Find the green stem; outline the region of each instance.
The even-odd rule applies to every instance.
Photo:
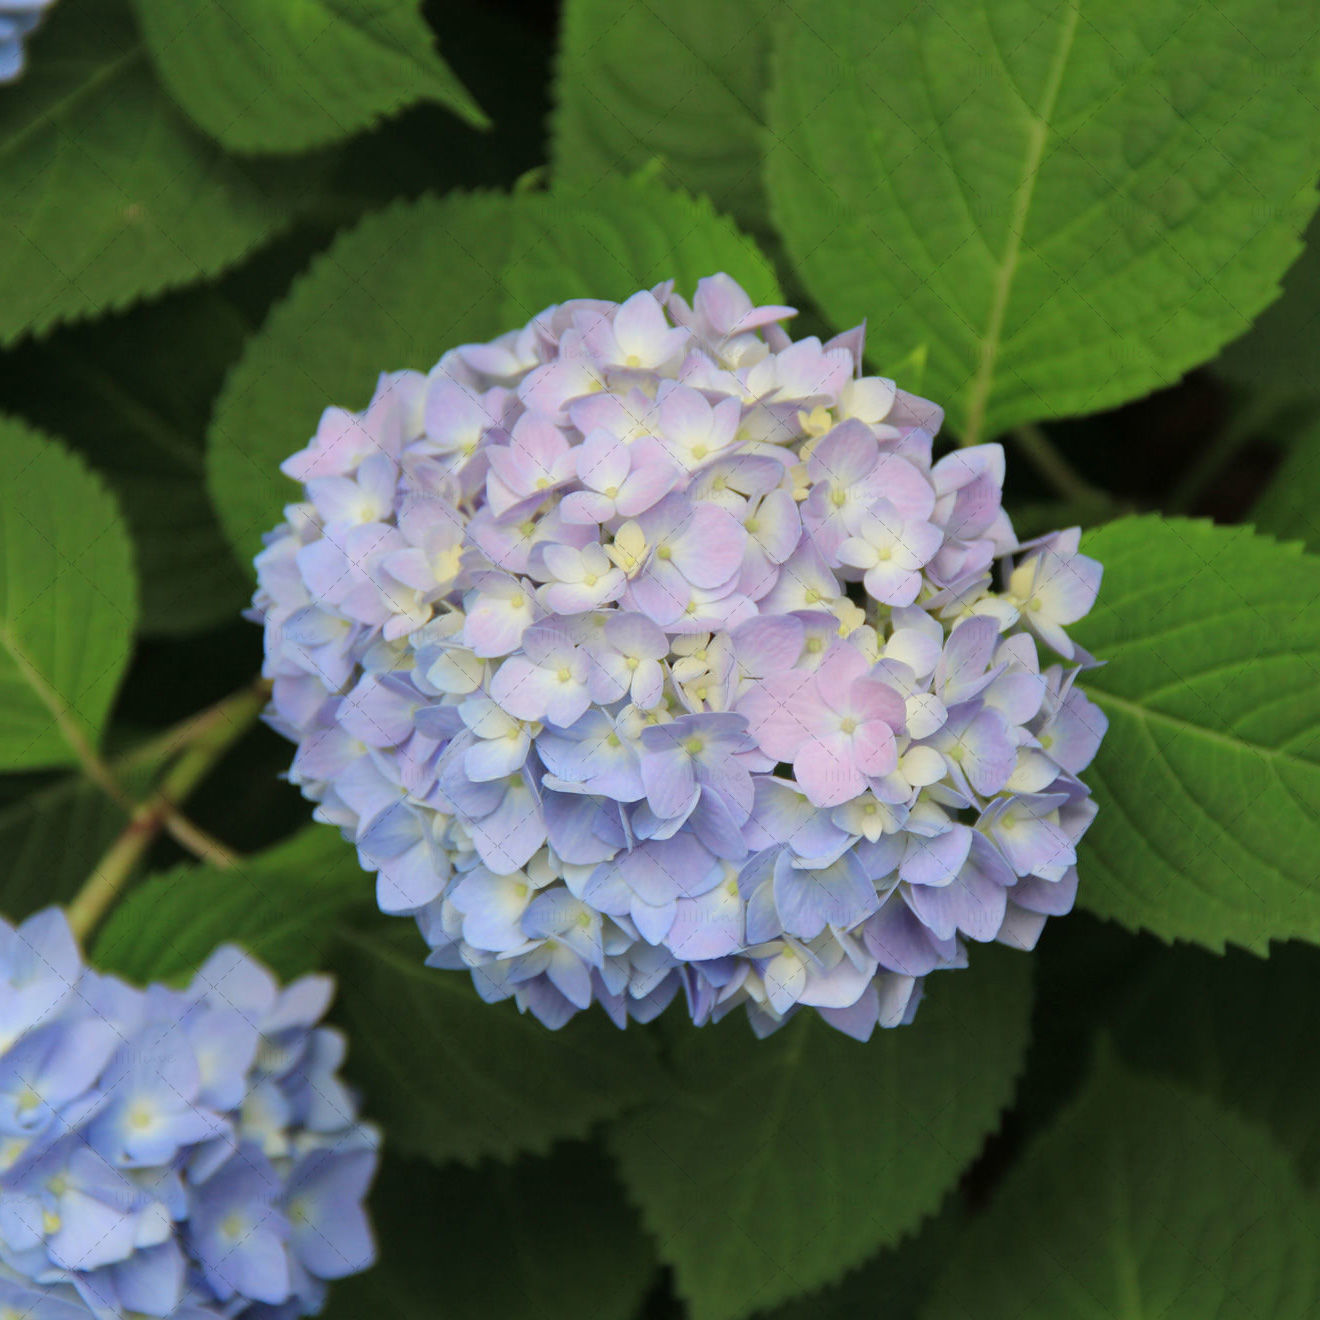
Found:
[[[205,863],[222,868],[233,865],[237,858],[227,847],[204,831],[179,811],[177,805],[187,797],[200,779],[238,737],[250,727],[268,699],[269,689],[266,683],[260,682],[236,693],[167,732],[173,745],[188,749],[161,783],[168,800],[163,827],[179,845]]]
[[[1067,499],[1083,502],[1109,502],[1110,496],[1093,485],[1074,468],[1055,447],[1040,427],[1033,425],[1022,425],[1013,432],[1017,447],[1058,494]]]
[[[124,830],[102,857],[67,908],[67,916],[75,937],[83,944],[93,928],[117,898],[163,824],[163,817],[158,809],[147,803],[138,808]]]
[[[84,941],[122,892],[153,841],[163,828],[208,865],[223,869],[237,862],[236,854],[181,815],[178,808],[234,742],[253,722],[266,701],[265,685],[256,685],[233,695],[167,734],[184,750],[151,797],[134,808],[125,829],[105,853],[67,909],[70,925],[78,938]]]

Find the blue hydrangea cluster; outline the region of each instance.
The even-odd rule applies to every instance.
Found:
[[[17,78],[24,66],[24,40],[36,27],[54,0],[0,0],[0,83],[8,82]]]
[[[339,1032],[319,1025],[333,989],[328,977],[308,976],[282,989],[265,968],[231,945],[217,949],[187,989],[135,988],[85,966],[62,912],[52,908],[15,928],[0,921],[0,1316],[37,1320],[176,1318],[180,1320],[289,1320],[320,1311],[328,1281],[363,1270],[375,1253],[362,1203],[376,1165],[377,1134],[357,1120],[355,1104],[336,1074],[346,1048]]]
[[[1069,910],[1076,889],[1075,847],[1096,809],[1079,775],[1097,750],[1106,720],[1073,682],[1088,660],[1064,630],[1092,607],[1102,573],[1072,530],[1020,545],[1000,505],[1005,455],[994,443],[932,457],[941,410],[862,370],[862,332],[792,341],[780,325],[792,308],[759,306],[727,275],[702,280],[690,305],[667,284],[617,303],[581,299],[549,308],[520,330],[446,353],[432,371],[385,374],[364,413],[328,408],[310,445],[282,467],[306,488],[257,559],[272,725],[298,744],[290,777],[356,845],[385,912],[414,915],[436,967],[469,969],[485,999],[512,998],[553,1028],[596,1000],[619,1023],[652,1018],[681,990],[697,1024],[745,1005],[757,1032],[770,1031],[804,1004],[856,1037],[910,1020],[928,972],[965,965],[965,940],[1033,946],[1047,916]]]

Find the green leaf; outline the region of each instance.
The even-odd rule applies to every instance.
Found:
[[[824,1284],[914,1229],[936,1206],[980,1148],[1011,1096],[1027,1043],[1031,962],[1004,949],[977,947],[969,971],[933,976],[915,1022],[861,1045],[806,1014],[766,1041],[757,1041],[741,1020],[686,1033],[676,1042],[674,1086],[614,1128],[611,1139],[627,1187],[695,1320],[731,1320]]]
[[[0,808],[0,910],[9,920],[19,920],[43,907],[71,899],[107,850],[128,824],[127,812],[82,775],[69,775]],[[153,740],[115,760],[110,764],[116,779],[130,795],[142,798],[173,749],[170,743]]]
[[[934,0],[915,9],[907,0],[820,0],[776,28],[766,179],[776,220],[807,288],[840,325],[867,319],[870,354],[880,367],[909,349],[914,324],[931,347],[926,392],[949,408],[952,427],[968,441],[990,437],[1017,423],[1101,410],[1174,380],[1240,333],[1274,296],[1316,202],[1320,83],[1316,25],[1305,7],[1244,0],[1190,7],[1178,0],[1121,0],[1083,7],[1079,0]]]
[[[916,1320],[919,1310],[965,1224],[966,1214],[954,1193],[937,1216],[926,1221],[916,1235],[897,1246],[882,1251],[834,1285],[784,1304],[765,1315],[765,1320],[853,1320],[870,1315],[889,1320]]]
[[[922,1320],[1095,1320],[1112,1317],[1177,1320],[1306,1320],[1320,1304],[1314,1246],[1316,1215],[1285,1158],[1265,1133],[1201,1095],[1167,1083],[1133,1075],[1106,1059],[1085,1092],[1011,1171],[986,1213],[969,1227],[943,1273]]]
[[[318,258],[249,344],[216,404],[209,441],[209,480],[222,523],[240,559],[247,563],[298,489],[278,472],[278,463],[305,444],[326,405],[365,406],[380,372],[409,367],[426,371],[448,349],[519,327],[551,303],[573,296],[620,298],[672,276],[688,294],[700,277],[723,268],[746,282],[753,297],[777,302],[773,273],[753,244],[708,205],[647,179],[613,181],[586,194],[456,195],[399,205],[367,219]]]
[[[5,197],[6,241],[0,252],[0,343],[72,319],[123,306],[150,294],[212,275],[264,241],[293,219],[288,202],[304,175],[282,175],[275,188],[265,186],[192,130],[155,82],[140,43],[119,0],[82,0],[54,12],[24,78],[0,99],[0,194]]]
[[[1113,1020],[1114,1043],[1125,1060],[1143,1071],[1161,1074],[1201,1090],[1245,1116],[1266,1126],[1293,1158],[1306,1184],[1313,1187],[1320,1181],[1320,1117],[1314,1100],[1320,1088],[1320,1054],[1309,1048],[1298,1048],[1298,1024],[1311,1023],[1320,1004],[1320,951],[1302,944],[1275,945],[1265,960],[1230,949],[1222,958],[1187,946],[1164,951],[1132,985]]]
[[[754,243],[714,210],[709,201],[669,189],[647,175],[606,181],[580,193],[569,189],[517,199],[512,250],[502,276],[507,291],[503,318],[508,329],[524,323],[550,304],[577,297],[623,300],[638,290],[672,278],[679,292],[690,297],[700,278],[723,270],[743,283],[754,302],[777,303],[781,300],[773,270]]]
[[[415,929],[408,927],[381,936],[345,940],[342,1005],[354,1042],[354,1067],[395,1147],[440,1162],[456,1159],[469,1164],[487,1155],[505,1159],[523,1151],[544,1152],[556,1139],[584,1135],[596,1122],[616,1115],[654,1090],[658,1074],[648,1036],[636,1028],[621,1033],[599,1011],[583,1014],[555,1033],[519,1012],[509,1003],[490,1005],[479,1000],[466,973],[425,967],[425,947]]]
[[[1282,296],[1265,309],[1246,334],[1230,344],[1212,365],[1216,371],[1237,386],[1266,392],[1281,401],[1301,400],[1313,405],[1320,400],[1320,353],[1317,349],[1317,337],[1320,333],[1320,223],[1313,221],[1307,232],[1302,253],[1284,276]]]
[[[555,180],[587,189],[661,159],[671,180],[691,192],[708,196],[715,204],[755,230],[766,227],[766,204],[760,175],[771,21],[788,6],[781,0],[741,0],[716,4],[695,0],[641,0],[623,7],[607,0],[568,0],[562,19],[551,149]]]
[[[1085,687],[1111,721],[1099,757],[1085,775],[1101,808],[1084,844],[1079,901],[1097,914],[1169,939],[1181,937],[1220,951],[1227,940],[1263,954],[1271,937],[1320,939],[1320,615],[1320,560],[1242,528],[1222,528],[1203,522],[1142,517],[1115,521],[1085,537],[1083,549],[1106,566],[1098,607],[1072,630],[1077,641],[1108,664],[1086,677]]]
[[[95,942],[91,961],[98,967],[138,981],[187,979],[221,942],[237,942],[285,978],[322,968],[341,921],[354,911],[374,909],[373,884],[360,868],[354,849],[334,830],[315,825],[272,848],[225,869],[185,864],[145,880],[117,905]]]
[[[1285,540],[1302,540],[1309,551],[1320,552],[1320,420],[1313,420],[1286,450],[1268,486],[1252,508],[1250,520],[1260,531]]]
[[[365,407],[381,372],[411,367],[426,370],[450,347],[499,333],[500,271],[509,251],[512,225],[509,198],[493,194],[453,195],[400,204],[368,218],[319,256],[252,338],[215,404],[208,442],[208,480],[223,527],[241,563],[248,564],[260,547],[261,534],[279,521],[282,507],[297,496],[298,488],[278,471],[278,464],[306,444],[326,406]]]
[[[487,118],[433,47],[433,37],[420,12],[420,0],[229,0],[223,5],[206,0],[133,0],[150,53],[170,93],[199,126],[231,150],[250,152],[294,152],[329,143],[357,132],[421,98],[436,100],[472,124],[487,125]]]
[[[141,631],[156,637],[186,634],[237,618],[249,593],[221,532],[204,482],[204,439],[212,401],[248,333],[248,322],[222,292],[211,286],[190,289],[115,317],[66,329],[48,340],[26,343],[13,350],[14,406],[34,421],[64,436],[103,475],[119,497],[133,537],[141,594]]]
[[[99,479],[61,445],[14,420],[0,417],[0,571],[0,767],[11,770],[67,765],[98,738],[128,658],[136,617],[135,583],[128,535],[116,504]]]
[[[598,1148],[575,1143],[558,1146],[548,1159],[523,1159],[512,1165],[486,1165],[474,1170],[387,1158],[370,1199],[370,1209],[381,1253],[380,1263],[368,1273],[333,1286],[324,1320],[360,1320],[368,1316],[405,1320],[557,1320],[630,1320],[655,1272],[655,1261]]]

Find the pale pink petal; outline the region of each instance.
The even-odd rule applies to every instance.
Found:
[[[840,805],[861,793],[866,786],[865,779],[853,761],[849,738],[840,732],[826,736],[815,735],[805,739],[793,761],[795,777],[814,806],[829,807]]]
[[[706,504],[697,507],[681,527],[672,542],[673,562],[686,579],[696,587],[713,589],[727,583],[740,568],[747,537],[745,529],[728,511],[715,505]]]

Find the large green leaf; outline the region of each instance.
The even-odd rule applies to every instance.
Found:
[[[1099,800],[1100,812],[1084,843],[1079,901],[1096,913],[1163,937],[1193,940],[1220,951],[1227,940],[1263,954],[1271,937],[1320,939],[1320,609],[1320,560],[1242,528],[1220,528],[1205,522],[1140,517],[1113,522],[1087,536],[1082,547],[1106,566],[1098,607],[1072,630],[1078,642],[1109,663],[1086,678],[1087,689],[1111,723],[1099,756],[1086,775]]]
[[[567,0],[562,20],[551,150],[555,179],[587,189],[661,158],[676,184],[704,196],[751,228],[766,228],[766,209],[761,180],[764,98],[768,73],[771,21],[786,6],[782,0],[639,0],[622,7],[608,0]]]
[[[624,1181],[695,1320],[731,1320],[824,1284],[914,1229],[936,1206],[980,1148],[1010,1098],[1027,1043],[1031,961],[1000,948],[977,948],[970,970],[933,976],[915,1022],[859,1044],[823,1024],[815,1014],[804,1015],[767,1040],[757,1041],[742,1020],[683,1034],[674,1046],[675,1082],[645,1108],[624,1119],[611,1133]]]
[[[837,1283],[786,1303],[765,1314],[765,1320],[852,1320],[872,1316],[888,1320],[915,1320],[967,1218],[958,1195],[953,1192],[940,1213],[925,1222],[916,1235],[891,1248],[886,1248]]]
[[[1313,187],[1320,144],[1318,30],[1308,7],[1249,0],[1190,6],[1179,0],[1119,0],[1084,7],[1080,0],[937,0],[914,8],[908,0],[816,0],[778,25],[770,102],[767,181],[777,222],[806,285],[840,325],[867,319],[871,356],[881,367],[909,349],[915,324],[931,348],[926,391],[948,407],[953,428],[971,442],[1025,421],[1098,411],[1171,381],[1239,334],[1274,296],[1317,199]]]
[[[133,0],[153,59],[171,93],[199,126],[233,151],[300,151],[350,135],[417,100],[428,97],[445,105],[471,123],[484,124],[485,116],[433,46],[433,39],[420,11],[420,0],[225,0]]]
[[[125,305],[144,296],[214,274],[260,243],[292,219],[289,201],[302,175],[286,172],[275,187],[266,187],[191,129],[156,82],[120,0],[84,0],[57,9],[23,80],[0,97],[0,193],[5,199],[6,237],[0,252],[0,343],[65,320]]]
[[[523,1159],[512,1165],[484,1165],[474,1170],[387,1158],[369,1203],[381,1254],[380,1263],[368,1273],[333,1287],[324,1320],[437,1320],[629,1320],[655,1272],[655,1262],[605,1160],[595,1146],[573,1143],[559,1145],[548,1159]]]
[[[239,943],[286,978],[322,967],[341,921],[350,913],[374,908],[373,885],[358,864],[355,850],[333,830],[320,826],[306,829],[288,841],[226,869],[186,864],[147,879],[116,907],[95,941],[92,960],[98,967],[140,981],[186,979],[222,941]]]
[[[1112,1021],[1114,1041],[1123,1059],[1145,1071],[1164,1074],[1198,1088],[1247,1117],[1268,1126],[1281,1145],[1292,1155],[1305,1183],[1313,1187],[1320,1181],[1320,1113],[1315,1100],[1320,1090],[1320,1053],[1308,1046],[1320,1018],[1320,950],[1294,943],[1274,947],[1266,960],[1232,949],[1222,957],[1187,947],[1163,951],[1131,985]]]
[[[1245,335],[1228,346],[1212,366],[1236,386],[1265,391],[1281,401],[1302,400],[1314,405],[1320,398],[1320,224],[1314,220],[1307,232],[1303,252],[1284,277],[1282,296],[1265,310]]]
[[[373,1107],[396,1148],[441,1161],[473,1162],[485,1156],[507,1158],[523,1151],[544,1152],[557,1139],[584,1135],[595,1122],[612,1117],[658,1088],[658,1076],[648,1036],[638,1028],[619,1032],[599,1010],[583,1014],[555,1033],[531,1017],[520,1015],[511,1003],[492,1005],[480,1001],[465,973],[425,967],[425,946],[412,926],[398,921],[389,935],[345,940],[342,1004],[354,1039],[354,1069],[373,1096]]]
[[[96,743],[128,658],[136,617],[136,595],[129,536],[115,501],[95,475],[60,445],[12,419],[0,418],[0,633],[0,768],[11,770],[70,764],[78,760],[78,747]]]
[[[1309,551],[1320,552],[1320,420],[1312,420],[1287,448],[1269,484],[1252,508],[1250,519],[1258,530],[1282,539],[1303,541]],[[1320,386],[1316,386],[1316,397],[1320,400]]]
[[[275,523],[297,488],[278,473],[278,463],[304,445],[327,405],[365,406],[380,372],[408,367],[426,370],[451,347],[520,326],[552,302],[579,295],[619,298],[672,276],[690,293],[698,278],[723,268],[747,281],[754,296],[775,300],[774,277],[753,244],[708,205],[647,180],[619,180],[585,194],[461,195],[402,204],[366,220],[319,257],[250,343],[217,402],[210,435],[209,472],[212,493],[235,551],[246,563],[260,547],[260,534]]]
[[[225,530],[239,558],[246,564],[260,548],[260,534],[279,521],[281,508],[297,495],[297,487],[278,472],[278,463],[306,444],[323,410],[331,404],[365,408],[380,373],[409,367],[426,370],[450,347],[499,333],[500,273],[511,242],[510,201],[501,195],[453,195],[397,205],[365,220],[317,258],[252,339],[216,403],[209,435],[208,470],[211,491]]]
[[[605,180],[582,192],[570,189],[520,198],[515,216],[513,245],[503,275],[505,320],[511,327],[525,322],[550,304],[578,296],[622,300],[638,290],[672,278],[679,292],[690,297],[700,278],[723,270],[738,279],[756,302],[776,303],[781,300],[773,271],[754,243],[714,210],[709,201],[666,188],[648,175],[626,179]]]
[[[964,1234],[923,1313],[924,1320],[1156,1320],[1307,1320],[1320,1304],[1315,1247],[1317,1216],[1281,1150],[1261,1130],[1195,1092],[1128,1073],[1106,1059],[1083,1095],[1011,1172],[990,1207]]]
[[[247,320],[219,289],[208,286],[186,290],[118,316],[68,328],[46,340],[22,344],[12,351],[15,409],[64,437],[105,476],[121,502],[133,536],[141,594],[141,629],[151,635],[179,635],[239,617],[248,587],[234,562],[211,506],[204,482],[204,439],[212,402],[249,329]]]

